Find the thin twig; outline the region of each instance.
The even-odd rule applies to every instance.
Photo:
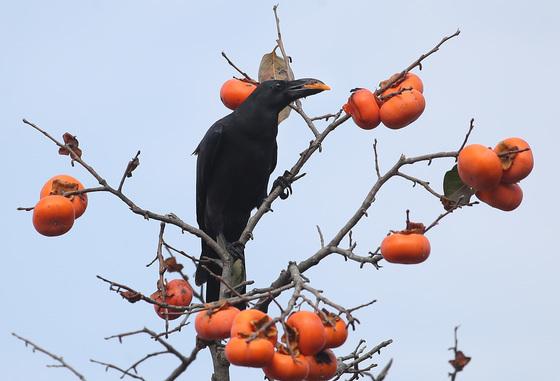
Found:
[[[280,50],[286,65],[288,80],[294,80],[293,73],[290,66],[290,59],[288,55],[286,53],[283,43],[280,27],[280,21],[277,12],[278,5],[274,5],[273,8],[276,23],[277,35],[277,39],[276,41],[278,46]]]
[[[469,125],[469,128],[461,145],[459,149],[458,148],[458,152],[461,152],[467,143],[472,131],[474,128],[474,118],[471,118]],[[457,159],[456,160],[457,162]]]
[[[104,366],[106,371],[110,370],[108,369],[113,369],[121,373],[122,374],[121,379],[125,377],[123,376],[128,376],[132,378],[144,381],[146,380],[142,377],[136,374],[130,373],[130,372],[119,367],[113,364],[102,362],[94,359],[90,359],[90,362],[98,364]]]
[[[119,183],[118,189],[116,189],[120,192],[121,192],[124,185],[124,183],[127,177],[131,177],[132,176],[132,172],[137,168],[139,164],[139,161],[140,149],[133,158],[129,161],[122,177]]]
[[[438,225],[441,220],[452,213],[456,210],[461,208],[465,206],[469,207],[472,206],[479,204],[478,200],[464,205],[459,202],[456,203],[453,208],[441,214],[427,227],[426,228],[424,232],[425,233],[431,229]]]
[[[116,338],[121,342],[123,337],[127,337],[142,334],[146,334],[164,347],[165,351],[156,352],[149,356],[146,356],[126,371],[133,369],[140,363],[150,358],[165,354],[172,354],[180,360],[180,365],[164,380],[169,381],[174,380],[185,371],[192,362],[196,359],[197,355],[205,346],[201,341],[197,340],[196,344],[188,357],[184,355],[172,345],[155,332],[145,327],[143,329],[111,336],[107,338],[105,338],[106,340]]]
[[[394,77],[392,81],[388,81],[381,87],[375,91],[375,95],[379,95],[389,88],[393,87],[394,84],[399,82],[407,73],[416,67],[419,67],[420,71],[422,68],[422,61],[431,55],[439,50],[439,49],[444,43],[460,34],[459,28],[456,32],[451,35],[444,37],[436,46],[426,53],[422,54],[417,60],[412,63],[397,76]]]
[[[377,147],[378,141],[377,143],[377,139],[374,139],[373,147],[374,155],[375,168],[378,180],[381,176],[379,162]]]
[[[431,184],[427,181],[422,180],[404,173],[399,171],[397,174],[397,176],[401,177],[410,181],[413,182],[414,186],[417,184],[421,185],[424,188],[430,193],[439,199],[440,199],[444,196],[435,191],[435,190],[428,185]]]
[[[327,114],[314,117],[310,117],[311,121],[322,120],[328,121],[331,118],[335,118],[335,119],[340,115],[339,113],[333,114],[334,113],[331,113]]]
[[[250,77],[247,73],[243,71],[233,63],[225,53],[225,52],[222,51],[221,54],[223,58],[225,58],[229,65],[231,66],[247,80],[250,81],[250,82],[258,85],[260,83],[259,82]]]
[[[47,367],[59,367],[68,369],[72,373],[79,379],[83,381],[86,381],[86,378],[74,368],[65,361],[63,357],[52,353],[45,349],[39,346],[28,339],[22,337],[12,332],[12,336],[13,336],[20,340],[24,342],[26,346],[31,346],[33,352],[37,351],[42,353],[46,355],[59,363],[61,365],[53,365],[51,366],[47,365]]]
[[[392,365],[393,361],[393,359],[390,359],[389,361],[377,376],[375,379],[375,381],[383,381],[387,375]]]
[[[166,287],[164,275],[166,271],[166,266],[165,261],[162,250],[164,238],[164,233],[166,225],[164,222],[160,222],[160,227],[156,256],[158,260],[159,265],[158,274],[158,280],[157,285],[158,289],[161,294],[162,301],[165,302],[167,301],[167,287]],[[169,328],[169,320],[168,309],[163,309],[162,312],[165,318],[165,331],[167,332]]]
[[[321,248],[324,247],[324,237],[322,232],[319,226],[320,225],[316,225],[317,230],[319,235],[320,240]]]
[[[289,105],[289,107],[298,113],[303,119],[316,138],[320,135],[320,134],[315,125],[313,122],[313,119],[308,116],[305,112],[302,107],[301,102],[298,100],[295,105]]]

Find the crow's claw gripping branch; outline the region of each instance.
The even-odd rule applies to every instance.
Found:
[[[238,241],[234,241],[236,242],[229,243],[226,248],[229,253],[233,258],[235,260],[240,260],[244,261],[244,253],[245,245]]]
[[[277,187],[281,187],[282,188],[282,192],[279,197],[283,200],[287,199],[293,192],[291,187],[293,175],[287,170],[286,170],[283,175],[278,177],[274,182],[273,184],[273,188]]]

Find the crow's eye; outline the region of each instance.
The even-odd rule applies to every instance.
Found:
[[[278,89],[282,87],[282,84],[279,82],[278,81],[275,85],[275,88]]]

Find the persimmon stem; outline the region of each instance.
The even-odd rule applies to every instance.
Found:
[[[469,138],[471,133],[474,128],[474,118],[471,118],[469,125],[469,128],[461,145],[459,149],[458,150],[459,154],[462,151],[468,141]],[[457,160],[458,155],[455,159],[456,162]]]
[[[528,151],[529,151],[532,149],[529,147],[522,149],[515,149],[502,152],[498,154],[498,157],[504,157]]]

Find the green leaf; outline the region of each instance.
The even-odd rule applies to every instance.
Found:
[[[444,178],[443,183],[444,197],[441,201],[445,209],[448,210],[454,209],[461,206],[467,205],[470,201],[471,197],[475,193],[474,189],[463,183],[459,176],[457,166],[456,164],[452,169],[446,172]]]

